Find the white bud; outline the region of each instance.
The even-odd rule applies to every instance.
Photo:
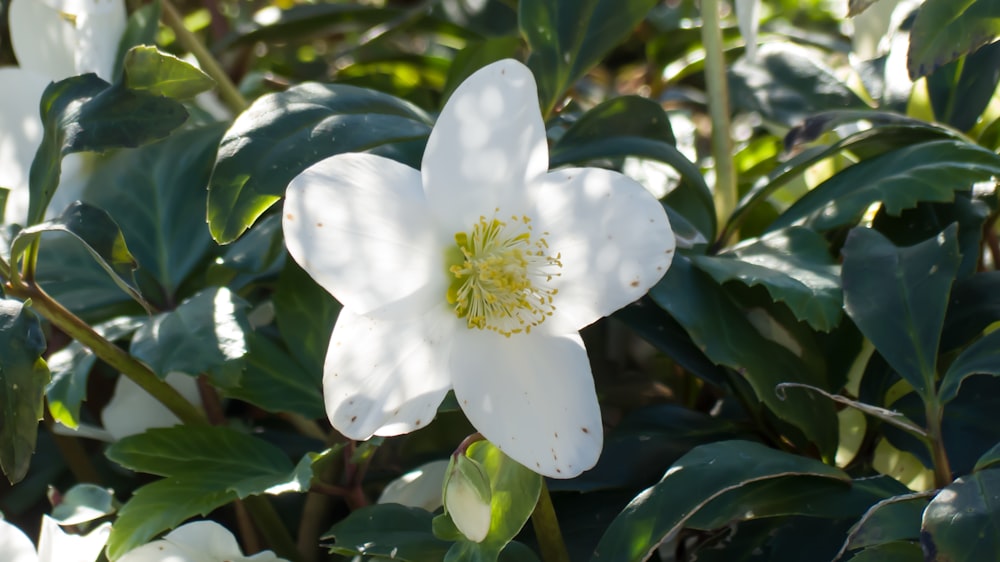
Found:
[[[489,480],[479,463],[463,454],[453,456],[450,464],[444,490],[444,508],[460,532],[471,541],[480,542],[488,535],[491,523],[491,494]]]

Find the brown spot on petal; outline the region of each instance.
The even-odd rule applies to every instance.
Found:
[[[317,228],[322,228],[324,226],[322,222],[317,222],[316,225]]]
[[[638,287],[640,283],[639,280],[633,280],[630,284],[631,287]]]
[[[415,426],[419,427],[422,423],[422,420],[418,419],[415,422]]]
[[[556,468],[556,472],[561,474],[562,471],[560,470],[562,469]]]
[[[286,218],[289,220],[294,220],[295,216],[291,213],[286,213]]]
[[[353,423],[356,421],[357,417],[356,415],[354,416],[352,416],[350,421]]]
[[[559,436],[557,432],[554,432],[554,437],[556,438],[560,437]]]
[[[590,433],[589,429],[585,427],[581,427],[582,432],[586,434],[588,434]]]

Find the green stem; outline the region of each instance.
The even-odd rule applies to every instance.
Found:
[[[162,0],[162,18],[164,23],[173,30],[178,41],[182,46],[193,54],[205,72],[214,79],[218,88],[220,98],[234,114],[239,114],[248,106],[247,102],[207,48],[201,42],[197,37],[186,28],[181,15],[170,0]]]
[[[933,463],[935,482],[936,488],[942,488],[952,483],[952,476],[950,464],[944,445],[942,427],[942,408],[936,396],[926,402],[927,431],[929,438],[929,447]]]
[[[705,75],[708,97],[708,107],[712,126],[711,143],[716,176],[714,194],[718,225],[724,225],[737,204],[737,191],[735,170],[732,155],[733,143],[730,135],[729,100],[718,0],[701,0],[702,26],[702,39],[705,50]]]
[[[570,562],[570,558],[564,541],[561,532],[554,508],[544,479],[542,477],[541,488],[537,504],[531,516],[532,523],[544,562]]]
[[[203,425],[208,423],[204,413],[185,399],[178,391],[159,378],[144,364],[99,334],[90,326],[61,305],[36,285],[16,285],[8,283],[5,288],[8,294],[26,300],[31,299],[31,307],[68,335],[93,351],[95,355],[134,382],[164,405],[186,424]]]

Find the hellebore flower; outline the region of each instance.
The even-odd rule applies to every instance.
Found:
[[[468,78],[448,100],[428,140],[420,171],[386,158],[368,154],[340,154],[318,162],[292,180],[286,194],[282,225],[291,256],[342,304],[323,367],[326,410],[333,426],[352,439],[403,434],[430,423],[447,391],[453,388],[461,407],[476,429],[513,459],[543,475],[568,479],[595,465],[604,437],[589,361],[578,330],[642,296],[667,271],[676,243],[663,207],[641,185],[616,172],[591,167],[548,171],[548,152],[534,78],[525,65],[510,59],[488,65]]]
[[[4,215],[4,223],[24,223],[27,217],[29,169],[42,138],[42,125],[39,114],[39,101],[48,84],[71,76],[93,72],[106,81],[111,81],[120,39],[125,29],[126,14],[123,0],[13,0],[9,5],[9,23],[12,47],[20,66],[0,69],[0,131],[0,186],[11,190]],[[83,168],[82,155],[68,155],[63,162],[63,182],[78,189],[84,185],[79,176]],[[59,188],[50,208],[59,211],[76,197],[71,189]]]
[[[120,562],[288,562],[270,551],[266,551],[250,556],[244,556],[234,536],[223,526],[212,521],[195,521],[181,526],[170,532],[162,539],[151,542],[130,551],[117,560]]]
[[[106,543],[112,525],[107,523],[100,525],[84,536],[75,535],[64,533],[56,520],[48,516],[43,516],[37,552],[30,539],[17,527],[0,518],[0,552],[5,562],[95,562]]]

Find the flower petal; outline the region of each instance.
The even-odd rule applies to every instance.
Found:
[[[353,439],[364,440],[375,434],[388,436],[406,433],[430,423],[451,384],[446,366],[451,332],[457,324],[454,317],[442,307],[406,320],[395,320],[374,316],[361,316],[346,308],[341,311],[334,329],[325,362],[323,387],[327,414],[333,426],[343,434]]]
[[[442,488],[449,464],[447,459],[428,462],[405,474],[391,481],[382,492],[376,503],[395,503],[411,507],[417,507],[432,512],[442,506]]]
[[[456,335],[451,362],[455,392],[463,410],[475,428],[510,457],[532,470],[553,478],[571,478],[592,467],[600,455],[603,437],[600,413],[585,347],[578,334],[559,336],[533,333],[529,335],[521,334],[506,338],[495,333],[476,330],[459,330]]]
[[[108,539],[111,529],[111,523],[101,524],[86,535],[77,535],[65,533],[55,519],[44,515],[39,540],[38,556],[39,562],[94,562],[102,551]]]
[[[370,154],[340,154],[315,164],[293,179],[286,192],[283,222],[285,242],[290,254],[316,281],[347,307],[361,315],[393,303],[402,303],[424,289],[443,297],[447,289],[444,271],[444,241],[438,240],[421,187],[419,172],[395,161]]]
[[[11,38],[11,45],[21,68],[40,74],[49,80],[59,80],[66,77],[76,75],[75,54],[77,47],[77,31],[70,19],[57,7],[35,0],[14,0],[9,7],[9,19]]]
[[[552,286],[558,289],[553,316],[539,327],[551,333],[574,332],[638,299],[664,275],[671,263],[675,249],[675,238],[662,205],[638,183],[617,172],[594,168],[560,170],[547,174],[542,182],[528,192],[533,200],[537,231],[545,232],[549,249],[560,256],[562,266],[559,276],[553,279]]]
[[[32,542],[19,528],[0,518],[0,551],[8,562],[38,562],[35,546]]]
[[[111,399],[101,413],[101,419],[105,429],[116,440],[132,435],[142,433],[151,428],[160,427],[169,427],[179,424],[180,420],[167,408],[126,376],[122,375],[117,382]],[[194,405],[200,403],[200,396],[195,378],[183,373],[169,373],[164,380]]]
[[[520,197],[525,183],[548,170],[548,154],[544,126],[539,109],[536,83],[529,69],[515,60],[507,59],[486,66],[468,77],[455,91],[446,104],[429,137],[422,164],[423,185],[428,197],[444,226],[451,233],[467,230],[481,215],[489,215],[498,205],[505,212],[518,212],[505,206],[505,197]]]
[[[74,55],[76,75],[93,72],[106,81],[114,82],[113,74],[121,38],[126,29],[127,17],[123,0],[87,0],[85,9],[76,13],[77,46]]]
[[[0,84],[5,85],[0,90],[0,186],[11,190],[4,215],[4,223],[24,224],[27,218],[29,193],[28,188],[30,166],[42,138],[42,124],[39,115],[39,102],[49,81],[42,75],[18,68],[0,68]],[[23,4],[26,0],[20,0],[11,6]]]

